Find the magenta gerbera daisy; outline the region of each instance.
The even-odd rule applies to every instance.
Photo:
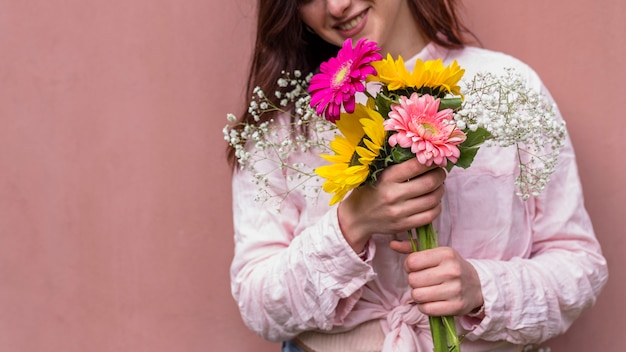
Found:
[[[369,75],[375,75],[376,71],[370,63],[383,59],[379,52],[380,48],[374,42],[363,39],[359,40],[353,48],[352,41],[349,37],[336,56],[321,64],[319,73],[312,77],[309,88],[311,95],[311,107],[315,108],[317,114],[322,115],[329,121],[334,122],[339,119],[342,105],[347,113],[355,112],[355,93],[365,91],[364,79]]]
[[[389,137],[389,146],[399,145],[404,148],[411,148],[411,152],[415,154],[420,163],[430,166],[434,163],[442,167],[446,166],[448,159],[455,164],[461,154],[457,146],[467,139],[465,133],[457,128],[453,120],[453,112],[450,108],[439,111],[440,100],[428,95],[419,96],[416,92],[409,97],[401,96],[399,103],[391,106],[392,110],[388,115],[389,119],[384,121],[385,130],[398,132]]]

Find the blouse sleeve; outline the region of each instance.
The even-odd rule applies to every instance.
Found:
[[[515,344],[539,343],[563,333],[584,310],[592,306],[608,278],[607,264],[595,235],[590,219],[584,205],[584,200],[573,148],[568,137],[559,157],[559,162],[546,187],[540,195],[530,200],[535,213],[531,216],[532,250],[528,258],[517,257],[507,261],[470,259],[480,277],[485,303],[485,318],[480,321],[467,317],[461,319],[462,326],[471,332],[465,336],[472,340],[481,339],[493,341],[505,340]],[[540,81],[534,76],[535,83]]]
[[[300,230],[300,203],[291,195],[280,199],[280,210],[254,200],[257,189],[253,174],[246,170],[238,170],[233,176],[233,206],[235,234],[235,253],[231,268],[231,288],[244,322],[252,330],[266,339],[273,341],[289,339],[304,331],[317,329],[328,330],[341,323],[360,297],[361,287],[375,276],[369,263],[375,249],[373,243],[368,246],[369,258],[361,259],[346,242],[339,228],[335,207],[331,208],[310,226]],[[268,171],[269,177],[265,187],[270,196],[284,194],[286,190],[284,174],[280,171]],[[268,163],[259,162],[254,165],[261,172],[273,169]]]

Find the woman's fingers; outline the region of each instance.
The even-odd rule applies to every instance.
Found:
[[[396,240],[392,240],[390,243],[390,248],[395,251],[401,253],[405,254],[409,254],[413,252],[412,243],[408,240],[402,240],[404,241]]]
[[[477,272],[471,264],[459,255],[457,251],[449,247],[438,247],[438,248],[426,250],[410,254],[405,261],[405,269],[408,273],[407,280],[411,290],[411,296],[422,312],[429,315],[462,315],[483,304],[482,290]],[[408,249],[406,241],[400,242],[393,241],[390,245],[392,249],[405,253]]]
[[[376,195],[381,203],[392,205],[406,205],[412,209],[429,209],[437,206],[443,196],[444,192],[443,185],[447,175],[443,169],[437,168],[426,170],[421,174],[414,176],[410,179],[402,179],[397,176],[398,173],[405,175],[407,174],[398,171],[398,169],[390,170],[385,170],[374,187],[378,191]],[[416,208],[409,204],[402,204],[408,201],[416,201],[412,204],[417,206]]]
[[[352,191],[350,195],[339,204],[338,210],[339,224],[349,244],[355,248],[366,242],[373,233],[393,234],[430,223],[441,213],[440,201],[444,194],[443,183],[446,177],[445,171],[438,167],[426,167],[422,165],[414,158],[401,164],[393,165],[385,170],[375,185],[360,187]]]
[[[435,165],[431,166],[426,166],[420,163],[417,158],[413,158],[399,164],[394,165],[387,167],[381,176],[381,178],[385,178],[391,181],[399,183],[399,182],[403,182],[418,176],[428,171],[439,167]]]

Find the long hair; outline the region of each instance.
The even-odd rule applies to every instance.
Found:
[[[273,92],[279,89],[277,82],[284,71],[291,72],[297,69],[307,74],[316,70],[320,64],[335,55],[339,48],[325,41],[307,29],[300,17],[298,7],[303,0],[258,0],[257,11],[256,39],[246,88],[247,96],[251,96],[254,88],[258,86],[265,92]],[[462,22],[459,15],[460,0],[407,0],[417,23],[426,39],[446,48],[459,49],[468,43],[466,36],[472,34]],[[252,124],[256,123],[245,105],[240,120],[242,122]],[[228,147],[228,162],[234,167],[237,163],[234,148]]]

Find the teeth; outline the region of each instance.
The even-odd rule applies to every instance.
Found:
[[[339,29],[345,31],[350,30],[358,25],[359,23],[363,18],[365,14],[364,13],[362,14],[350,21],[339,26]]]

